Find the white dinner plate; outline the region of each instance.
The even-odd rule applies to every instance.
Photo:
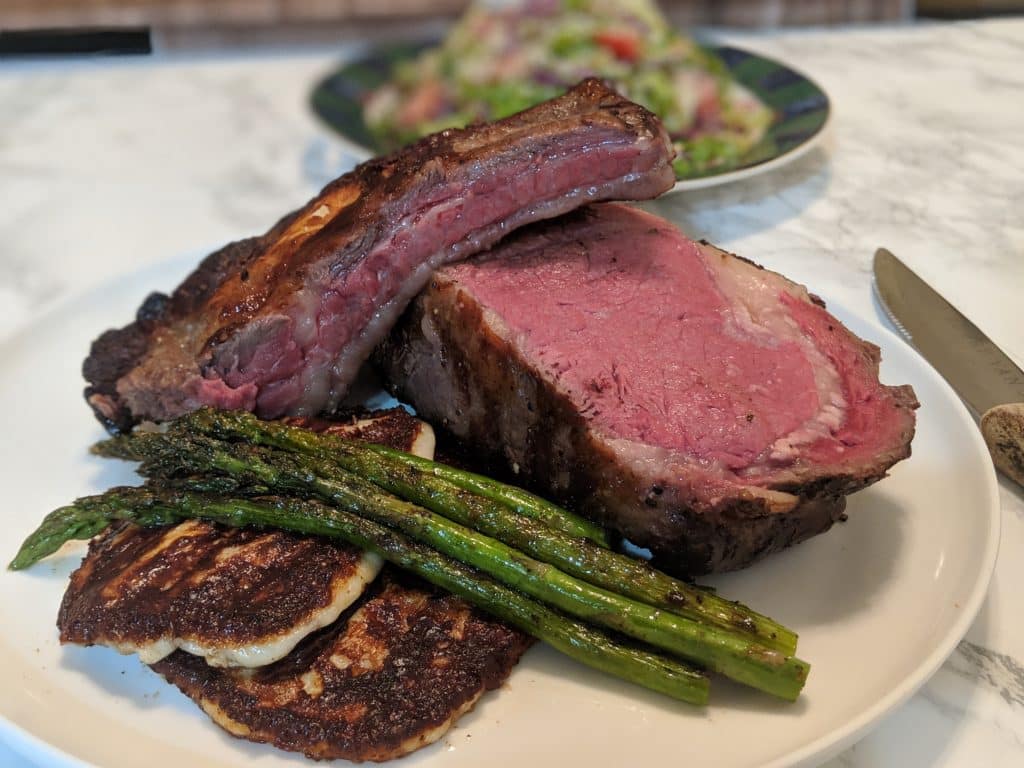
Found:
[[[741,600],[800,631],[799,654],[813,666],[801,701],[790,704],[714,679],[710,707],[698,710],[591,671],[540,645],[529,651],[501,690],[490,693],[443,740],[401,761],[408,768],[592,765],[785,766],[815,764],[844,748],[915,691],[938,668],[968,628],[984,596],[996,557],[1000,515],[994,471],[975,425],[953,392],[909,347],[870,321],[836,312],[852,329],[883,346],[883,381],[913,384],[922,404],[912,458],[895,466],[889,478],[850,498],[848,523],[746,570],[709,580],[726,595]],[[85,550],[78,542],[25,572],[0,571],[0,739],[42,765],[92,765],[107,768],[188,768],[313,765],[304,758],[229,737],[180,693],[135,659],[101,648],[60,647],[54,621],[68,576]],[[182,259],[111,283],[60,308],[2,347],[0,398],[5,410],[2,456],[4,508],[0,553],[5,563],[46,513],[77,496],[136,480],[125,464],[91,457],[86,448],[104,434],[81,398],[80,366],[90,341],[105,328],[124,325],[149,290],[173,287],[195,261]]]

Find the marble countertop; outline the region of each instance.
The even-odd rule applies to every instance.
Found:
[[[1024,364],[1024,342],[1019,311],[1024,274],[1024,19],[970,23],[722,35],[717,38],[772,56],[813,75],[833,98],[834,119],[824,145],[794,163],[744,183],[666,197],[655,206],[690,233],[751,257],[864,315],[876,316],[870,289],[870,259],[877,245],[886,245],[961,309],[1017,361]],[[50,308],[120,274],[265,230],[279,215],[303,202],[355,160],[349,149],[317,122],[307,105],[309,86],[337,65],[339,50],[290,52],[0,65],[0,339],[19,333]],[[989,595],[966,639],[929,683],[855,746],[826,764],[831,768],[1024,765],[1024,617],[1016,591],[1024,581],[1024,494],[1001,479],[1002,537],[1000,557]],[[27,766],[0,744],[0,766]]]

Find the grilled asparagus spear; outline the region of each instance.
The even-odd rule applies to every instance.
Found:
[[[205,409],[178,419],[175,429],[299,452],[337,465],[404,499],[501,541],[581,580],[696,621],[706,621],[728,630],[736,630],[754,635],[759,643],[789,656],[796,653],[797,637],[791,630],[743,605],[671,577],[638,560],[608,550],[595,535],[581,532],[596,526],[537,497],[505,484],[382,446],[373,446],[284,424],[262,421],[248,413]],[[511,505],[510,498],[518,499],[518,506]]]
[[[416,505],[400,500],[361,478],[315,457],[256,447],[246,443],[229,443],[205,437],[182,435],[173,430],[166,433],[145,433],[114,438],[95,447],[102,455],[144,459],[140,472],[149,477],[167,479],[189,474],[219,473],[281,493],[315,496],[348,511],[393,528],[452,557],[480,569],[503,582],[579,618],[604,625],[748,685],[791,701],[799,695],[810,665],[757,642],[748,635],[696,622],[576,579],[554,567]]]

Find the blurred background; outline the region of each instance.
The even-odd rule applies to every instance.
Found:
[[[0,0],[0,29],[56,27],[143,25],[152,28],[155,47],[166,49],[310,43],[395,36],[453,20],[466,6],[469,0]],[[745,28],[904,21],[919,17],[962,18],[1024,11],[1024,0],[807,0],[661,0],[662,9],[679,25],[728,26]]]

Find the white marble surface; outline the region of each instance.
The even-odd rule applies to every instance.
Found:
[[[792,165],[747,183],[665,198],[654,206],[690,231],[777,269],[861,314],[873,315],[869,264],[875,247],[885,244],[956,304],[1021,364],[1024,360],[1019,308],[1024,272],[1024,20],[962,24],[725,36],[729,41],[786,61],[818,79],[834,100],[834,122],[825,145]],[[0,339],[18,333],[42,313],[70,296],[131,270],[261,231],[353,162],[347,149],[319,124],[306,105],[310,85],[334,66],[338,51],[303,52],[77,63],[3,64],[0,76]],[[1024,765],[1024,623],[1017,590],[1024,581],[1024,493],[1001,480],[1003,527],[1000,559],[989,596],[967,638],[931,682],[862,741],[827,764],[831,768]],[[0,744],[0,766],[27,766]]]

